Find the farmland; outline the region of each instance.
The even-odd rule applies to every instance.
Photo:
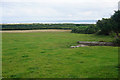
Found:
[[[2,42],[2,60],[3,60],[2,64],[3,70],[2,68],[3,77],[8,78],[117,78],[118,76],[118,47],[106,46],[91,46],[76,48],[70,48],[71,45],[77,45],[76,41],[101,41],[110,42],[114,39],[113,38],[112,36],[107,36],[91,34],[80,34],[72,33],[69,31],[65,31],[67,32],[41,32],[29,33],[31,32],[25,33],[3,33],[2,36],[3,41]]]

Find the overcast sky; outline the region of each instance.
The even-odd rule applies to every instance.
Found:
[[[4,22],[11,21],[32,21],[36,20],[40,21],[45,20],[97,20],[103,18],[103,17],[106,18],[110,17],[114,12],[114,10],[117,10],[118,6],[118,1],[120,0],[1,0],[0,3],[0,10],[2,7],[2,11],[1,9],[0,14],[2,13],[2,15],[0,15],[1,18],[2,16],[2,21],[6,21]]]

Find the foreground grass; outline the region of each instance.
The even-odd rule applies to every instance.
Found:
[[[3,53],[2,58],[3,56],[3,66],[2,64],[3,70],[3,77],[24,78],[116,78],[118,74],[118,47],[100,46],[85,47],[70,49],[72,48],[68,48],[72,45],[76,45],[76,42],[79,41],[112,41],[113,38],[108,36],[99,36],[83,34],[77,34],[66,32],[40,32],[38,33],[3,33]]]

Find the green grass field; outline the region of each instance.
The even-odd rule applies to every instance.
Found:
[[[70,48],[71,45],[76,45],[77,43],[75,42],[80,41],[112,41],[114,37],[106,36],[98,36],[91,34],[78,34],[67,32],[41,32],[37,33],[3,33],[2,52],[2,58],[3,60],[2,65],[2,69],[3,77],[12,78],[117,78],[118,74],[118,47],[104,46],[94,46],[75,48]]]

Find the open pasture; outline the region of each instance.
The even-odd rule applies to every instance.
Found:
[[[118,74],[118,47],[104,46],[94,46],[75,48],[70,48],[71,45],[76,45],[77,43],[75,42],[80,41],[102,41],[111,42],[114,38],[110,36],[97,36],[93,34],[78,34],[67,32],[37,32],[35,33],[3,33],[2,36],[2,65],[2,69],[3,77],[14,78],[117,78]]]

